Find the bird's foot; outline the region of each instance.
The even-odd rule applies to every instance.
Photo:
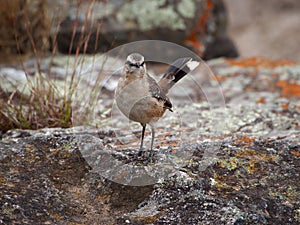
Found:
[[[143,149],[139,149],[137,153],[136,155],[135,153],[135,159],[140,161],[144,158],[145,154],[145,151]]]
[[[149,163],[153,162],[153,150],[151,149],[149,153],[148,160]]]
[[[144,152],[143,148],[140,148],[137,155],[140,157],[144,155],[145,152]]]
[[[136,156],[136,160],[147,161],[149,163],[153,162],[153,150],[150,150],[149,152],[142,149],[139,149],[139,150]]]

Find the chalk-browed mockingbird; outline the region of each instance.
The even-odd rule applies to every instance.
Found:
[[[152,135],[149,160],[152,160],[153,148],[155,133],[154,125],[163,115],[166,109],[172,111],[172,104],[167,95],[168,92],[172,86],[187,74],[198,66],[199,62],[195,61],[191,58],[180,58],[173,62],[158,83],[147,73],[144,57],[138,53],[133,53],[128,56],[123,69],[121,78],[119,79],[118,86],[116,90],[116,102],[118,107],[123,114],[133,121],[138,122],[142,125],[142,134],[139,155],[142,153],[145,130],[147,124],[151,125]]]

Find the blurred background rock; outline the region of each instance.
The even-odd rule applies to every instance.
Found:
[[[224,0],[228,10],[229,18],[229,24],[228,31],[238,48],[241,56],[242,57],[263,56],[272,59],[283,59],[300,61],[300,0],[241,0]]]
[[[123,0],[101,1],[85,0],[79,1],[75,0],[65,1],[61,0],[47,1],[19,0],[12,2],[6,1],[6,6],[2,9],[1,24],[2,34],[10,34],[0,36],[0,47],[4,54],[13,54],[19,51],[22,55],[29,53],[32,46],[32,53],[38,52],[49,46],[49,50],[57,50],[65,54],[105,52],[117,46],[134,41],[150,39],[167,41],[179,44],[189,48],[205,59],[223,56],[228,57],[237,57],[238,53],[233,43],[227,35],[227,12],[223,0],[189,0],[171,1],[163,0],[155,1]],[[47,25],[51,24],[51,28]]]
[[[237,57],[264,56],[273,59],[286,59],[300,61],[300,53],[298,45],[300,37],[300,2],[296,0],[185,0],[176,1],[168,0],[151,1],[129,0],[119,0],[103,1],[83,0],[79,1],[75,0],[66,1],[60,0],[16,0],[12,1],[4,0],[0,12],[0,62],[6,61],[12,58],[15,61],[17,52],[22,55],[34,55],[45,50],[56,51],[67,54],[104,52],[116,46],[136,40],[153,39],[169,41],[188,47],[205,59],[220,57]]]
[[[226,31],[228,18],[226,9],[222,0],[191,0],[169,1],[164,0],[156,1],[125,0],[117,1],[103,1],[93,2],[92,6],[90,1],[82,1],[79,5],[77,1],[69,1],[65,6],[66,12],[57,37],[57,42],[59,51],[65,53],[75,53],[81,45],[80,51],[90,53],[101,51],[105,52],[117,46],[134,41],[143,40],[162,40],[171,42],[186,46],[205,59],[208,59],[222,56],[231,57],[236,57],[238,54],[233,42],[227,37]],[[58,8],[62,1],[56,1]],[[82,43],[89,38],[89,44]]]

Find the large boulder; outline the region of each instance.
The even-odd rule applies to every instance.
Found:
[[[129,124],[120,118],[119,122],[126,126],[120,128],[107,126],[100,129],[88,127],[58,128],[33,130],[11,130],[1,135],[0,148],[0,223],[9,224],[195,224],[300,224],[299,181],[299,169],[300,145],[299,140],[300,116],[299,65],[289,61],[275,61],[257,58],[235,60],[218,59],[207,62],[216,75],[212,83],[218,81],[222,88],[227,105],[222,107],[211,107],[206,101],[200,102],[179,96],[182,100],[174,102],[176,112],[161,119],[157,129],[155,147],[154,162],[149,164],[146,159],[137,157],[139,130],[128,128]],[[206,97],[215,96],[217,87],[208,87],[209,80],[205,78],[198,84],[205,86]],[[143,172],[156,179],[144,186],[146,180],[136,180]],[[176,125],[176,114],[182,115],[180,126]],[[187,135],[184,139],[184,134],[196,130],[197,136]],[[200,95],[198,86],[190,92]],[[105,104],[113,104],[112,98],[106,98]],[[160,177],[155,177],[155,171],[160,172]],[[187,89],[186,82],[182,81],[183,88]],[[148,133],[145,142],[149,147]],[[136,184],[141,186],[132,186],[127,184]]]
[[[101,1],[94,4],[87,2],[78,5],[71,0],[66,8],[66,16],[62,23],[59,31],[57,35],[57,43],[59,51],[66,53],[74,53],[79,50],[83,52],[91,53],[99,51],[106,51],[112,48],[129,42],[150,39],[167,41],[188,47],[205,59],[215,58],[220,56],[231,57],[236,57],[238,54],[234,44],[226,34],[227,18],[226,8],[222,0],[191,0],[169,1],[164,0],[156,1],[123,0],[119,1],[109,1],[105,2]]]

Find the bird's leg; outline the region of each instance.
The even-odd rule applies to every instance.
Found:
[[[143,148],[143,144],[145,132],[146,124],[141,124],[142,126],[142,133],[141,142],[138,155],[140,156],[142,153]]]
[[[151,162],[152,160],[153,153],[153,149],[155,134],[155,130],[154,126],[151,126],[152,137],[151,141],[151,145],[150,152],[148,160],[149,161]]]

